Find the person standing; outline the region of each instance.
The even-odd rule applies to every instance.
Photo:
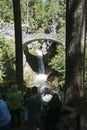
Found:
[[[11,119],[11,127],[14,128],[19,127],[21,123],[21,119],[20,121],[21,117],[20,119],[21,111],[22,101],[22,97],[23,99],[22,94],[20,90],[18,90],[18,86],[16,84],[12,84],[14,85],[11,85],[11,91],[8,98],[8,104],[12,118]]]
[[[41,113],[42,105],[42,101],[38,92],[38,88],[35,86],[33,87],[32,88],[32,96],[25,99],[25,106],[27,107],[28,113],[28,123],[31,128],[33,127],[33,129],[35,125],[36,130],[40,130],[41,126]]]
[[[5,101],[1,99],[0,100],[0,130],[10,130],[10,124],[11,116],[9,110]]]
[[[47,118],[46,122],[47,122],[46,126],[46,130],[56,130],[57,123],[60,121],[61,117],[61,113],[62,103],[59,98],[59,95],[55,93],[54,93],[52,98],[51,99],[48,103],[47,108]]]
[[[27,88],[24,95],[24,123],[26,124],[28,120],[28,111],[26,106],[25,105],[25,100],[30,97],[31,97],[31,88]]]

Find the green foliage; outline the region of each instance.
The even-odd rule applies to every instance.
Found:
[[[61,27],[65,22],[65,0],[52,0],[48,2],[44,3],[43,4],[42,0],[21,0],[21,11],[22,19],[22,23],[27,23],[27,12],[28,14],[28,22],[30,27],[34,26],[34,30],[35,29],[37,30],[40,25],[43,24],[44,24],[45,27],[47,27],[49,20],[50,20],[54,17],[57,18],[58,22],[58,27]],[[9,22],[13,20],[13,7],[12,0],[0,0],[0,19],[2,19],[4,21]],[[61,17],[61,21],[60,19]]]
[[[54,18],[58,21],[57,24],[57,26],[58,30],[65,25],[65,0],[52,0],[48,2],[44,3],[43,4],[42,0],[22,0],[21,3],[21,8],[22,14],[21,12],[22,16],[22,21],[26,23],[28,22],[28,25],[30,29],[35,31],[36,32],[41,28],[43,28],[42,32],[46,30],[45,29],[48,27],[49,21],[50,21]],[[28,20],[27,18],[28,15]]]
[[[3,79],[1,73],[0,75],[0,83],[2,84],[3,83]]]
[[[59,78],[61,79],[59,80],[63,82],[65,75],[65,46],[59,45],[57,47],[57,55],[56,53],[55,57],[52,58],[50,63],[49,64],[50,67],[54,70],[59,72],[60,73],[60,77]]]
[[[12,0],[0,0],[0,19],[1,19],[6,22],[11,22],[9,21],[13,20],[13,12],[12,8],[13,10],[12,5]]]
[[[21,15],[22,23],[28,24],[30,30],[36,32],[44,32],[48,26],[50,19],[51,21],[54,17],[57,21],[57,27],[59,33],[59,29],[65,25],[65,0],[52,0],[48,2],[44,3],[44,2],[41,1],[43,0],[21,0]],[[13,7],[12,0],[0,0],[0,19],[6,22],[10,22],[10,23],[14,20],[13,15]]]
[[[9,40],[3,36],[0,36],[0,67],[2,68],[0,68],[2,75],[4,81],[10,81],[15,80],[15,68],[14,64],[15,56],[14,49],[14,45],[12,40]]]

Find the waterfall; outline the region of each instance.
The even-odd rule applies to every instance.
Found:
[[[39,74],[37,75],[36,76],[34,80],[34,82],[37,86],[38,85],[39,90],[41,94],[42,99],[44,102],[48,102],[52,97],[52,94],[48,93],[47,90],[48,90],[46,82],[47,78],[47,74],[46,76],[45,71],[43,60],[43,56],[42,51],[38,50],[36,50],[36,52],[38,56],[38,66]],[[46,93],[45,94],[45,92],[46,92]]]
[[[41,74],[45,74],[45,72],[43,60],[43,56],[42,51],[38,50],[36,50],[38,57],[38,65],[39,73]]]
[[[36,50],[36,52],[38,56],[38,68],[39,74],[37,75],[36,76],[34,80],[34,83],[39,85],[40,86],[44,86],[42,85],[46,83],[47,75],[45,74],[45,70],[43,60],[43,55],[41,50]]]

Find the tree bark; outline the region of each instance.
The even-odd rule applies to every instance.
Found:
[[[21,21],[21,17],[20,4],[20,0],[13,0],[13,8],[14,18],[15,32],[15,45],[16,59],[16,81],[20,89],[22,89],[23,85],[23,59],[22,44],[22,36]]]
[[[83,84],[84,80],[84,63],[85,51],[86,34],[86,0],[67,0],[66,5],[66,77],[65,82],[66,90],[65,95],[66,93],[65,102],[73,106],[81,106],[83,104],[84,98]]]
[[[83,113],[84,109],[83,110],[84,106],[84,70],[85,52],[86,34],[86,9],[87,5],[86,4],[86,0],[67,0],[66,3],[66,70],[65,87],[65,102],[73,107],[77,108],[78,114],[78,115],[76,114],[74,118],[77,119],[77,129],[84,130],[86,130],[83,128],[86,128],[84,123],[87,119],[85,117]],[[75,124],[73,127],[75,128]]]

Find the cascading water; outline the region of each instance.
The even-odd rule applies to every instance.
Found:
[[[37,86],[38,85],[40,93],[41,93],[42,97],[42,99],[46,102],[48,102],[52,97],[52,95],[50,94],[44,94],[46,88],[47,91],[47,83],[46,85],[47,75],[45,74],[45,70],[43,60],[43,55],[41,50],[36,50],[36,52],[38,56],[38,64],[39,74],[37,75],[36,76],[34,80],[34,82]]]
[[[36,51],[38,55],[38,63],[39,73],[41,74],[45,74],[45,72],[43,60],[43,56],[42,51],[38,50],[36,50]]]
[[[43,59],[43,55],[41,51],[40,50],[36,50],[36,52],[38,56],[38,66],[39,74],[37,75],[36,76],[34,80],[34,83],[38,85],[40,86],[38,87],[42,87],[42,85],[46,83],[47,75],[46,76],[44,66]]]

